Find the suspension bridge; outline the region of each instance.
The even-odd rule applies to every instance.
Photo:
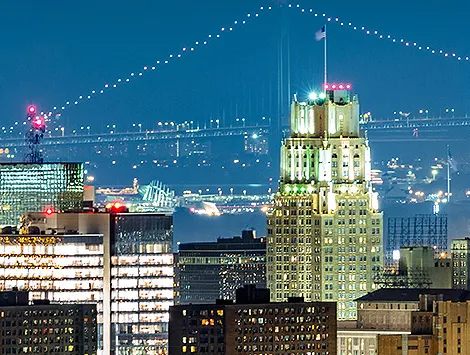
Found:
[[[45,137],[43,143],[46,149],[52,147],[93,145],[97,146],[122,142],[144,143],[148,144],[164,142],[177,144],[181,141],[190,141],[222,139],[229,137],[266,137],[282,127],[277,119],[269,123],[243,124],[236,126],[223,126],[218,123],[216,127],[185,127],[179,124],[163,129],[147,129],[141,126],[135,131],[120,131],[113,129],[101,132],[92,131],[91,127],[70,133],[68,129],[57,122],[55,118],[63,115],[74,106],[83,105],[101,96],[123,87],[127,84],[183,59],[221,39],[277,9],[276,6],[261,6],[255,11],[246,14],[200,39],[180,48],[180,49],[161,58],[154,59],[151,64],[144,65],[131,72],[69,99],[41,113],[54,128]],[[459,140],[465,139],[465,134],[448,136],[448,133],[457,130],[467,132],[466,128],[470,126],[470,118],[465,117],[439,117],[399,118],[361,122],[362,129],[367,132],[369,140],[373,142]],[[433,56],[439,56],[455,62],[470,62],[469,56],[397,36],[350,22],[297,4],[285,4],[283,8],[314,18],[320,19],[325,23],[344,28],[352,32],[358,32],[365,36],[371,37],[417,51],[425,52]],[[0,149],[18,149],[24,147],[23,134],[19,126],[4,127],[0,135]]]

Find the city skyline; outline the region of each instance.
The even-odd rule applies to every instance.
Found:
[[[470,353],[470,277],[470,147],[470,77],[469,4],[411,3],[399,0],[393,4],[339,1],[319,4],[308,1],[270,0],[154,2],[150,0],[67,3],[26,1],[19,5],[8,1],[0,12],[0,104],[4,108],[0,131],[0,289],[9,309],[2,309],[0,326],[6,353],[53,352],[110,355],[224,354],[321,355],[419,353]],[[79,333],[80,324],[90,329]]]
[[[151,66],[159,58],[163,61],[171,53],[175,54],[184,46],[190,47],[194,41],[203,41],[210,34],[219,33],[222,26],[229,27],[234,20],[248,20],[246,25],[224,34],[201,51],[197,48],[191,58],[182,57],[179,63],[172,63],[125,87],[120,87],[90,102],[66,111],[60,123],[70,126],[90,125],[97,132],[96,116],[104,122],[123,126],[138,122],[149,125],[155,116],[169,117],[176,122],[190,110],[200,122],[210,116],[246,116],[251,120],[276,113],[277,62],[268,58],[277,58],[279,11],[261,13],[260,6],[277,8],[281,3],[286,14],[285,27],[290,28],[291,66],[291,91],[303,95],[320,86],[322,79],[322,45],[315,42],[314,34],[328,19],[309,17],[294,9],[287,9],[288,2],[277,1],[255,4],[247,1],[215,5],[208,2],[193,4],[182,1],[178,5],[141,3],[126,7],[122,2],[110,8],[105,2],[97,5],[92,14],[88,10],[91,4],[85,4],[71,11],[67,6],[28,4],[31,11],[24,11],[9,3],[5,13],[11,14],[1,22],[9,36],[4,39],[5,55],[0,63],[5,70],[4,87],[9,90],[1,92],[8,124],[21,120],[23,107],[34,102],[45,111],[63,105],[102,87],[139,70],[145,65]],[[379,117],[390,115],[396,110],[415,111],[427,109],[437,115],[437,111],[445,109],[436,103],[444,100],[462,114],[468,110],[465,65],[451,59],[386,42],[341,26],[333,22],[328,26],[330,74],[332,80],[347,79],[362,93],[363,106]],[[405,12],[399,2],[384,15],[382,5],[336,3],[312,10],[361,26],[408,41],[414,41],[466,57],[470,50],[465,43],[456,39],[455,32],[464,36],[469,30],[459,18],[465,5],[443,9],[448,16],[441,16],[442,9],[435,11],[433,3],[423,7],[407,4]],[[29,33],[27,26],[17,27],[19,23],[34,23],[34,16],[46,19],[35,33]],[[260,12],[260,18],[247,19],[246,14]],[[441,26],[430,26],[438,15]],[[308,10],[312,5],[305,1],[299,6]],[[416,26],[416,18],[427,19],[420,26]],[[169,14],[178,14],[176,21],[167,19]],[[370,46],[374,46],[374,56],[368,54]],[[285,82],[285,105],[289,101]],[[182,96],[185,104],[175,106]],[[424,82],[430,90],[421,90]],[[378,84],[382,90],[370,90]],[[342,57],[343,51],[351,54]],[[383,78],[377,83],[376,76]],[[446,71],[440,70],[444,64]]]

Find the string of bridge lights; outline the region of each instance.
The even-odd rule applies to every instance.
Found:
[[[443,55],[441,56],[452,58],[458,61],[470,61],[470,57],[458,55],[454,52],[446,51],[442,49],[437,49],[427,45],[423,45],[413,41],[408,41],[402,38],[395,37],[390,34],[386,34],[382,33],[377,30],[371,30],[363,26],[357,26],[351,22],[342,21],[337,17],[329,17],[327,14],[314,12],[313,9],[307,9],[300,6],[299,4],[295,5],[289,4],[288,7],[300,10],[303,13],[311,14],[315,17],[320,17],[325,18],[326,23],[334,23],[344,27],[351,28],[352,30],[362,32],[369,36],[374,36],[380,39],[389,41],[393,43],[401,44],[407,47],[414,48],[420,51],[425,51],[437,55]]]
[[[108,90],[116,88],[121,85],[127,83],[136,78],[141,77],[148,72],[154,71],[159,67],[167,65],[176,60],[195,51],[199,47],[207,46],[211,41],[220,38],[225,33],[229,33],[235,30],[236,28],[247,24],[250,19],[254,19],[260,17],[261,13],[264,12],[273,10],[273,6],[261,6],[257,12],[251,13],[247,13],[242,20],[236,20],[228,26],[220,28],[218,32],[207,35],[207,37],[200,41],[196,41],[189,46],[183,47],[178,51],[174,53],[170,53],[167,57],[157,60],[151,65],[144,65],[139,71],[133,72],[123,78],[119,78],[114,82],[104,84],[101,88],[89,91],[91,92],[79,96],[74,100],[67,101],[61,106],[57,106],[53,107],[53,110],[46,113],[49,117],[53,115],[53,113],[60,113],[71,106],[77,105],[84,101],[89,100],[98,95],[103,94]]]
[[[193,52],[199,47],[207,46],[211,41],[219,38],[225,33],[233,32],[236,28],[247,24],[250,19],[259,18],[261,13],[273,10],[273,6],[261,6],[257,12],[251,13],[247,13],[243,20],[236,20],[229,26],[220,28],[218,32],[208,35],[202,40],[196,41],[189,46],[183,47],[178,51],[174,53],[170,53],[167,57],[157,60],[151,65],[145,65],[138,71],[132,72],[123,78],[119,78],[113,82],[106,83],[100,88],[95,89],[86,94],[79,95],[75,100],[66,101],[63,105],[53,107],[53,110],[47,113],[41,112],[50,118],[54,113],[59,114],[69,107],[77,105],[94,97],[105,93],[105,92],[127,83],[134,79],[144,76],[145,73],[153,71],[160,67],[164,66]],[[454,52],[445,51],[442,49],[437,49],[430,46],[419,44],[415,42],[396,37],[390,34],[386,34],[382,33],[377,30],[371,30],[363,26],[357,26],[351,22],[346,22],[341,20],[337,17],[330,17],[323,13],[314,12],[312,8],[304,8],[299,5],[287,4],[288,8],[298,9],[300,12],[313,15],[315,17],[324,18],[326,23],[334,23],[346,28],[350,28],[354,31],[361,32],[369,36],[399,44],[436,55],[440,55],[460,61],[470,61],[470,57],[458,55]]]

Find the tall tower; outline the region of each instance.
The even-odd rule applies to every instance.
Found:
[[[338,301],[338,320],[356,319],[356,298],[374,290],[373,277],[383,266],[383,216],[378,210],[378,199],[376,193],[372,192],[370,150],[367,139],[359,136],[359,102],[357,96],[351,96],[351,84],[325,86],[325,91],[319,95],[311,94],[306,102],[301,102],[294,96],[291,111],[291,137],[285,140],[281,149],[281,174],[279,191],[275,197],[274,206],[268,217],[267,264],[267,281],[273,301],[282,301],[292,296],[302,296],[308,301]]]

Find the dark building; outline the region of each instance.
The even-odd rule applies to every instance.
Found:
[[[218,238],[216,242],[179,244],[179,251],[175,256],[175,304],[188,304],[192,303],[207,304],[213,303],[218,299],[235,299],[236,290],[246,284],[254,284],[260,287],[266,287],[266,242],[264,238],[256,238],[254,230],[244,230],[241,237],[225,238]]]
[[[36,301],[31,304],[28,303],[28,291],[7,291],[0,293],[0,332],[1,336],[0,347],[0,354],[43,354],[92,355],[97,354],[97,309],[95,304],[52,304],[47,300]]]
[[[179,305],[170,308],[169,348],[170,355],[189,354],[223,354],[227,355],[238,354],[287,354],[336,355],[337,339],[336,302],[304,302],[302,298],[290,298],[288,302],[274,303],[269,302],[269,290],[256,289],[253,285],[249,285],[237,292],[237,302],[221,300],[213,304]]]

